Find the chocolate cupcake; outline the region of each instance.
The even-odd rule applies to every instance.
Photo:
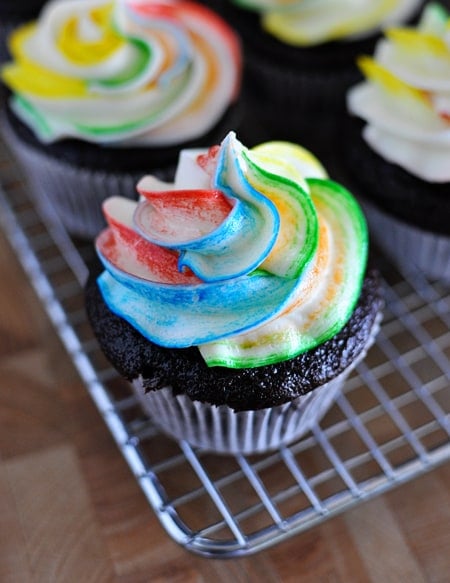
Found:
[[[206,449],[221,452],[262,452],[292,441],[308,431],[328,409],[347,375],[364,356],[378,331],[382,301],[376,274],[366,273],[367,233],[363,215],[350,193],[329,179],[318,160],[298,146],[284,142],[272,142],[247,150],[231,132],[222,143],[206,152],[182,151],[174,183],[166,184],[149,175],[139,183],[140,203],[117,197],[106,200],[104,210],[109,226],[95,240],[104,271],[91,279],[87,287],[86,306],[93,329],[106,356],[123,376],[131,381],[146,412],[164,432]]]
[[[450,50],[445,40],[450,20],[450,14],[440,4],[430,4],[425,9],[417,28],[394,28],[386,31],[386,37],[378,44],[373,58],[363,57],[358,61],[368,80],[350,90],[348,98],[348,107],[353,116],[345,124],[347,148],[342,152],[349,177],[365,201],[370,227],[377,242],[402,270],[418,269],[429,278],[450,282],[450,100],[449,64]]]
[[[220,17],[204,6],[188,2],[106,2],[102,0],[73,2],[65,0],[47,4],[36,21],[20,28],[10,37],[14,60],[3,68],[2,77],[12,94],[4,126],[4,132],[10,145],[27,172],[39,200],[49,200],[69,232],[92,238],[104,224],[100,204],[105,197],[116,194],[136,198],[135,183],[148,170],[162,177],[173,178],[179,147],[196,147],[216,141],[232,126],[239,125],[239,95],[241,68],[240,48],[236,36]]]

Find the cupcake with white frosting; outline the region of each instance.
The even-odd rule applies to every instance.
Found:
[[[349,121],[348,130],[351,134],[345,153],[345,159],[349,174],[368,204],[369,220],[373,233],[380,245],[402,269],[418,269],[430,278],[450,282],[450,43],[449,38],[450,14],[441,4],[433,3],[426,7],[416,28],[392,28],[387,30],[385,38],[379,42],[373,57],[360,57],[359,64],[367,79],[348,93],[348,111],[358,118]]]
[[[99,204],[107,194],[120,193],[136,198],[135,182],[148,169],[165,176],[173,171],[180,147],[209,143],[224,132],[230,123],[236,124],[236,103],[239,94],[241,67],[240,47],[235,35],[220,17],[205,7],[194,3],[181,1],[148,2],[140,0],[54,0],[45,6],[38,20],[16,30],[9,41],[14,60],[3,67],[3,81],[11,92],[6,132],[13,148],[28,171],[32,184],[42,189],[69,230],[80,235],[93,236],[103,223]]]
[[[173,437],[186,440],[199,447],[220,452],[262,452],[290,442],[308,431],[327,412],[344,380],[371,345],[378,329],[382,302],[376,273],[366,271],[368,245],[365,219],[357,202],[346,189],[329,179],[322,165],[307,150],[288,142],[269,142],[247,150],[231,132],[221,143],[208,151],[186,150],[181,154],[174,183],[164,183],[149,175],[137,184],[142,198],[138,203],[116,196],[105,201],[104,210],[109,226],[96,238],[96,247],[103,266],[98,278],[92,278],[87,287],[87,312],[101,347],[116,369],[132,382],[143,407],[156,425]]]

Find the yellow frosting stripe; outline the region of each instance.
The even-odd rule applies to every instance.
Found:
[[[32,24],[27,24],[17,29],[10,38],[10,49],[16,61],[5,66],[2,70],[2,77],[6,84],[16,93],[32,95],[36,97],[64,98],[71,97],[84,97],[87,93],[87,87],[85,82],[66,76],[55,73],[39,65],[28,58],[24,47],[27,41],[35,32],[36,26]]]
[[[358,65],[366,77],[370,80],[379,85],[386,91],[393,95],[403,98],[408,98],[420,103],[429,107],[429,103],[426,96],[423,92],[408,85],[395,76],[389,71],[370,57],[364,56],[358,59]]]
[[[2,75],[5,82],[15,93],[32,95],[36,97],[54,98],[83,97],[87,95],[86,83],[53,73],[46,69],[34,64],[16,64],[4,66]]]
[[[309,187],[306,181],[306,177],[318,176],[324,179],[327,175],[325,169],[315,156],[307,150],[296,144],[282,141],[270,141],[254,147],[249,151],[249,157],[266,171],[286,178],[299,185],[305,192],[309,194]],[[270,270],[271,263],[279,254],[284,254],[296,231],[296,222],[298,218],[292,212],[289,202],[280,197],[274,197],[274,190],[252,180],[252,175],[248,176],[251,185],[275,203],[281,220],[282,228],[273,249],[261,267]]]
[[[299,183],[304,189],[308,191],[305,181],[305,177],[314,177],[327,178],[327,172],[317,158],[310,152],[299,145],[283,141],[272,141],[257,145],[250,150],[250,155],[258,163],[267,170],[285,177]]]
[[[99,37],[94,39],[83,37],[82,29],[83,25],[79,18],[73,17],[67,20],[61,28],[56,43],[63,56],[76,65],[86,66],[93,65],[105,60],[109,57],[124,44],[124,40],[120,35],[116,33],[110,25],[111,16],[113,5],[109,4],[102,7],[94,9],[89,12],[89,16],[90,22],[86,22],[84,25],[95,29],[95,33]]]
[[[410,29],[402,28],[395,28],[386,31],[386,35],[390,41],[394,43],[398,49],[405,51],[410,55],[422,55],[426,53],[439,58],[450,59],[448,47],[444,40],[435,35]]]

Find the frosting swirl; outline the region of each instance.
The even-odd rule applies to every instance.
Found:
[[[149,175],[139,182],[140,203],[114,196],[104,203],[104,214],[110,226],[97,237],[96,248],[105,268],[97,283],[109,308],[127,320],[148,339],[162,346],[178,348],[197,345],[207,364],[241,368],[254,367],[289,359],[322,343],[336,334],[347,322],[359,296],[366,263],[367,235],[365,220],[357,203],[344,188],[328,179],[322,166],[311,154],[300,147],[286,142],[268,142],[248,151],[231,132],[221,144],[206,152],[186,150],[181,153],[174,184],[164,183]]]
[[[400,166],[411,174],[429,182],[441,183],[450,182],[450,42],[449,38],[450,14],[438,4],[430,4],[425,8],[417,28],[394,28],[386,31],[386,37],[379,42],[373,58],[361,57],[359,64],[367,80],[353,88],[348,95],[348,109],[368,123],[363,132],[363,137],[374,151],[386,160]]]
[[[11,35],[10,46],[14,61],[3,68],[3,79],[13,92],[12,106],[16,114],[29,125],[44,144],[69,136],[96,143],[118,145],[170,145],[194,139],[204,134],[215,125],[236,97],[240,80],[240,51],[236,37],[229,27],[208,8],[188,1],[162,0],[148,2],[141,0],[54,0],[46,5],[37,21],[21,27]]]
[[[403,21],[411,16],[420,4],[421,0],[320,0],[254,0],[233,0],[241,6],[261,13],[261,24],[263,29],[283,42],[296,46],[310,46],[336,40],[349,40],[376,32],[386,25]]]

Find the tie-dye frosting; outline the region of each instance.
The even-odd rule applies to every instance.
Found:
[[[13,93],[12,106],[16,114],[29,125],[44,143],[67,137],[74,137],[94,143],[118,145],[169,145],[186,141],[203,135],[216,124],[236,97],[240,80],[241,63],[239,45],[233,32],[222,20],[206,7],[190,2],[171,0],[152,1],[134,0],[55,0],[46,5],[37,21],[20,28],[9,38],[13,61],[4,67],[2,77]]]
[[[286,0],[233,0],[236,4],[261,13],[261,24],[264,30],[286,43],[296,46],[310,46],[336,40],[349,40],[376,32],[386,25],[404,21],[410,17],[421,4],[421,0]]]
[[[368,79],[351,90],[348,96],[348,106],[350,111],[367,122],[362,135],[374,151],[386,160],[400,166],[415,176],[430,182],[443,183],[450,181],[450,14],[439,4],[430,4],[425,8],[417,28],[394,28],[386,31],[386,36],[377,46],[374,58],[362,57],[359,62],[361,69]]]
[[[359,296],[366,264],[367,236],[365,220],[357,203],[343,187],[328,179],[322,165],[308,152],[292,143],[270,142],[249,150],[231,132],[221,144],[205,152],[186,150],[181,153],[174,184],[167,184],[147,175],[137,186],[142,198],[138,203],[115,196],[104,202],[104,214],[110,226],[97,237],[96,248],[105,268],[97,282],[109,308],[127,320],[148,339],[162,346],[177,348],[197,346],[207,364],[238,368],[259,366],[289,359],[322,343],[336,334],[347,323]]]

